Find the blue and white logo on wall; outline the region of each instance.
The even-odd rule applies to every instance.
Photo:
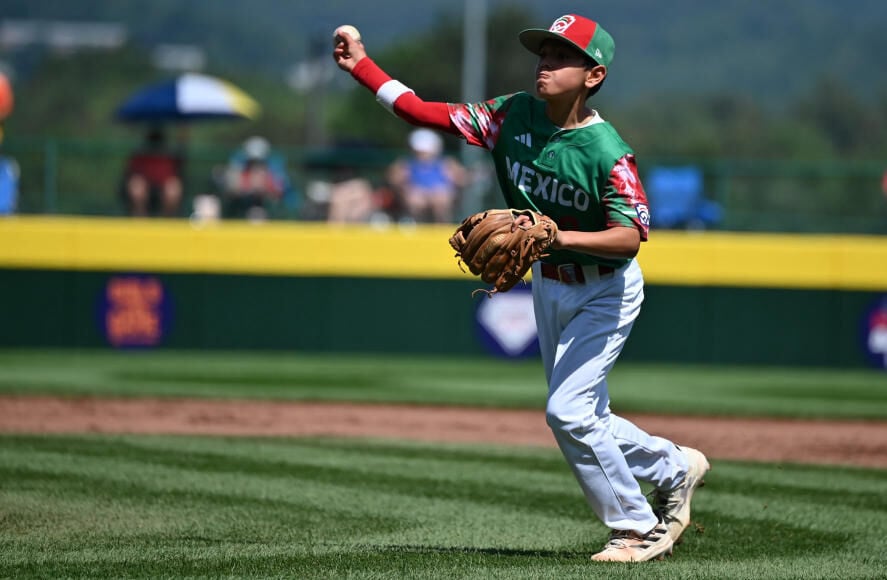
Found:
[[[866,311],[862,325],[862,338],[863,346],[869,359],[875,366],[887,370],[887,295],[883,295],[873,306]]]
[[[480,299],[476,313],[476,323],[481,342],[491,353],[501,356],[513,358],[530,356],[539,353],[539,348],[535,317],[533,309],[531,286],[527,285],[519,285],[505,293],[498,293],[489,298]]]

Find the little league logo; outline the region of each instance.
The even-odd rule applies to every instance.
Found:
[[[533,304],[531,285],[519,285],[506,293],[498,294],[491,300],[480,300],[476,312],[476,327],[480,341],[490,353],[507,358],[518,358],[538,355],[539,347]]]
[[[650,225],[650,213],[647,204],[639,203],[635,205],[636,212],[639,220],[644,226],[649,227]]]
[[[563,34],[571,25],[575,23],[575,17],[570,15],[566,15],[557,19],[551,26],[549,30],[559,34]]]

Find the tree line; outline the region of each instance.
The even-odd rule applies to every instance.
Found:
[[[627,98],[618,85],[632,72],[614,68],[609,84],[590,103],[618,128],[640,157],[698,160],[748,159],[843,162],[887,160],[887,87],[867,97],[846,81],[823,70],[806,91],[776,106],[750,90],[687,92],[680,86],[656,86]],[[139,139],[139,128],[119,124],[112,119],[115,108],[138,86],[170,75],[153,69],[147,52],[134,44],[117,51],[64,54],[32,53],[17,56],[16,65],[28,70],[15,86],[17,107],[3,126],[9,145],[31,139],[104,140],[125,148]],[[203,72],[224,76],[251,94],[264,108],[258,121],[193,125],[188,133],[193,147],[218,148],[220,155],[250,135],[261,134],[279,147],[292,150],[322,150],[355,145],[394,150],[403,149],[409,128],[391,119],[369,94],[337,69],[331,73],[331,80],[312,91],[297,93],[277,79],[253,70],[207,70]],[[394,77],[402,80],[426,100],[457,101],[461,96],[462,22],[454,17],[443,17],[428,31],[402,39],[370,54]],[[537,19],[521,8],[499,8],[491,14],[488,28],[486,93],[489,97],[531,88],[535,58],[516,41],[514,31],[538,25]],[[113,164],[93,164],[92,178],[113,181]],[[320,66],[335,67],[326,49],[316,55]],[[459,141],[448,138],[447,145],[455,151]]]

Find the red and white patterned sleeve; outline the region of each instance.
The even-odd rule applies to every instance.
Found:
[[[512,95],[506,95],[478,103],[462,104],[450,103],[449,108],[449,115],[452,121],[469,144],[492,150],[497,143],[508,108],[507,104]]]
[[[639,230],[642,242],[648,239],[650,224],[650,213],[646,194],[638,174],[634,155],[628,154],[618,160],[610,171],[606,188],[602,197],[602,201],[607,218],[607,227],[635,227]]]

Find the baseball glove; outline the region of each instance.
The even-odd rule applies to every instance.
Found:
[[[502,209],[493,209],[477,213],[465,219],[448,241],[455,251],[459,266],[465,263],[471,273],[480,276],[483,281],[495,285],[493,290],[480,290],[491,296],[495,293],[508,291],[520,281],[535,261],[543,257],[557,236],[558,228],[552,219],[544,215],[528,210]]]

